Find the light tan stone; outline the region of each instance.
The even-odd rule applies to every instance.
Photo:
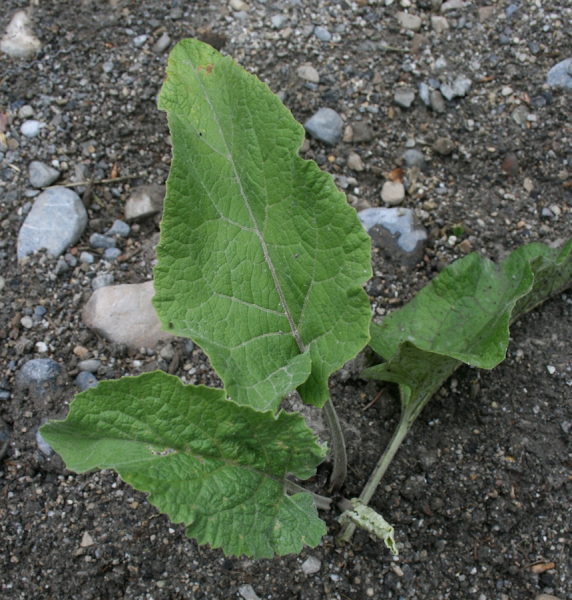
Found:
[[[161,330],[161,326],[154,307],[151,302],[154,292],[153,281],[140,284],[127,284],[103,287],[94,292],[84,308],[83,317],[85,324],[99,335],[111,342],[125,344],[129,347],[134,348],[146,347],[153,348],[160,342],[169,341],[173,339],[172,335]]]
[[[310,65],[301,65],[297,70],[297,74],[300,78],[313,83],[319,83],[320,79],[318,71],[314,67]]]
[[[414,15],[400,11],[396,13],[396,18],[400,26],[404,29],[413,31],[417,31],[421,28],[422,20],[419,16]]]
[[[159,213],[162,211],[166,188],[162,185],[145,185],[133,189],[133,190],[125,205],[124,213],[126,221],[131,221],[140,220]]]
[[[13,57],[18,58],[31,58],[41,49],[41,43],[33,34],[29,27],[30,21],[25,11],[17,11],[14,15],[7,28],[6,33],[0,43],[0,51]]]
[[[365,167],[362,158],[356,152],[351,152],[348,157],[347,162],[348,167],[353,170],[359,172],[363,171]]]
[[[404,187],[402,183],[397,181],[386,181],[383,186],[381,194],[381,198],[387,205],[392,206],[396,206],[402,203],[405,197],[405,191]]]

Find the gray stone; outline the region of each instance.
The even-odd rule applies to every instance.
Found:
[[[512,118],[517,125],[524,125],[527,120],[529,112],[526,106],[522,105],[518,105],[515,109],[511,114]]]
[[[365,142],[369,142],[373,140],[373,131],[372,127],[370,123],[365,121],[358,121],[352,124],[352,129],[353,133],[352,138],[352,142],[357,143]]]
[[[104,235],[97,233],[93,233],[90,237],[89,241],[91,248],[103,248],[103,249],[115,247],[117,242],[115,238]]]
[[[306,122],[304,126],[307,132],[311,134],[316,139],[334,147],[341,139],[343,134],[343,122],[340,116],[333,109],[327,108],[322,108]]]
[[[80,361],[77,366],[78,371],[82,372],[84,371],[92,373],[95,373],[102,364],[100,360],[96,359],[85,359],[87,360]]]
[[[259,596],[255,592],[251,585],[244,585],[239,587],[238,591],[243,600],[261,600]]]
[[[318,72],[313,66],[307,65],[301,65],[297,70],[297,74],[300,78],[310,82],[316,83],[316,84],[320,82],[320,77]]]
[[[88,371],[83,371],[78,374],[75,380],[75,385],[81,390],[79,391],[84,391],[89,388],[97,386],[98,381],[94,375]]]
[[[92,281],[92,289],[95,291],[102,288],[110,286],[114,283],[114,277],[113,273],[105,273],[95,277]]]
[[[443,14],[452,10],[462,9],[466,6],[463,0],[448,0],[442,4],[440,9]]]
[[[26,363],[18,372],[16,376],[16,388],[22,392],[28,390],[31,395],[43,399],[48,393],[55,394],[59,391],[58,378],[62,376],[62,370],[60,364],[51,359],[45,358],[41,359],[33,359]]]
[[[36,120],[27,120],[21,125],[20,130],[23,135],[28,138],[33,138],[37,137],[40,131],[40,122]]]
[[[394,93],[394,102],[399,106],[405,108],[409,108],[413,102],[415,98],[415,92],[410,88],[402,87],[398,87]]]
[[[79,196],[70,189],[59,187],[46,190],[37,197],[19,232],[17,251],[18,260],[29,254],[44,247],[53,257],[58,257],[70,246],[78,241],[85,229],[88,217],[84,206]]]
[[[547,77],[547,82],[550,87],[562,88],[572,90],[572,58],[568,58],[558,63],[549,70]]]
[[[328,29],[325,27],[320,26],[316,26],[314,29],[314,34],[320,41],[324,42],[328,42],[331,40],[332,36]]]
[[[80,255],[80,262],[88,264],[93,264],[94,260],[94,256],[91,253],[83,251]]]
[[[281,29],[286,25],[287,21],[288,20],[286,16],[282,14],[278,14],[273,16],[272,15],[271,21],[272,27],[276,29]]]
[[[321,561],[317,558],[313,556],[309,556],[302,564],[301,567],[302,572],[306,575],[314,574],[319,572],[321,568]]]
[[[34,110],[32,106],[28,105],[23,105],[18,111],[18,118],[23,120],[32,118],[34,115]]]
[[[128,237],[131,228],[128,224],[120,220],[115,220],[112,227],[104,234],[108,236],[113,236],[118,235],[125,238]]]
[[[426,164],[425,158],[424,154],[420,151],[416,149],[409,149],[403,154],[403,158],[407,167],[411,167],[416,166],[420,169],[425,168]]]
[[[63,256],[60,256],[58,260],[56,265],[55,272],[56,275],[60,275],[66,272],[70,269],[70,265],[67,262]]]
[[[386,181],[383,186],[381,193],[381,197],[383,201],[390,206],[396,206],[402,203],[405,197],[405,191],[403,183],[396,181]]]
[[[111,247],[113,248],[108,248],[104,250],[103,257],[104,259],[108,261],[112,261],[116,260],[121,256],[122,252],[119,248]]]
[[[404,29],[414,31],[419,31],[422,23],[422,19],[418,16],[403,12],[404,11],[398,11],[396,14],[396,18],[400,26]]]
[[[440,87],[440,91],[442,95],[445,99],[450,101],[451,100],[456,97],[456,94],[454,89],[447,83],[443,83]]]
[[[400,263],[405,266],[414,266],[422,259],[428,235],[424,227],[417,225],[412,210],[404,208],[372,208],[359,212],[358,216],[364,227],[372,237],[372,243],[384,251],[386,258]]]
[[[469,91],[472,85],[472,80],[467,77],[463,75],[458,75],[453,84],[453,88],[455,95],[460,97],[465,96]]]
[[[161,36],[156,42],[153,47],[153,52],[157,54],[163,53],[171,44],[171,39],[167,32],[164,32]]]
[[[30,21],[25,11],[18,11],[13,16],[7,28],[6,33],[0,42],[0,51],[15,58],[31,58],[41,49],[41,43],[32,32],[30,28]]]
[[[4,421],[0,418],[0,460],[2,460],[6,454],[9,446],[10,436],[8,427]]]
[[[124,213],[126,221],[130,221],[141,220],[159,213],[162,211],[166,188],[162,185],[145,185],[133,189],[133,190],[125,205]]]
[[[111,61],[107,61],[102,64],[102,70],[107,74],[111,73],[114,69],[114,63]]]
[[[421,81],[418,86],[419,95],[421,99],[426,106],[431,106],[430,93],[429,87],[426,83],[422,82]]]
[[[179,6],[172,8],[169,14],[170,19],[174,21],[179,20],[183,17],[183,9]]]
[[[136,48],[140,48],[144,45],[148,38],[148,35],[144,34],[143,34],[133,38],[133,43]]]
[[[449,25],[448,20],[444,17],[436,15],[431,15],[431,24],[432,28],[436,33],[440,34],[445,31],[449,29]]]
[[[39,161],[32,161],[29,166],[29,177],[31,185],[36,188],[40,188],[49,186],[57,180],[60,176],[60,172],[57,170]]]
[[[154,294],[153,282],[147,282],[142,284],[127,284],[101,288],[94,292],[83,310],[83,320],[87,326],[101,336],[111,342],[125,344],[132,348],[154,348],[159,342],[168,342],[173,340],[173,336],[161,330],[161,325],[151,301]]]
[[[446,110],[446,106],[442,95],[439,90],[432,90],[430,93],[430,99],[431,107],[435,112],[440,113],[444,113]]]
[[[433,146],[433,149],[439,154],[443,156],[450,155],[454,151],[455,147],[454,143],[450,139],[442,137],[437,140]]]
[[[38,429],[36,432],[36,441],[39,449],[42,454],[49,458],[54,456],[55,452],[52,448],[46,441],[41,434]]]

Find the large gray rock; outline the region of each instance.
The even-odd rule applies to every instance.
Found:
[[[34,56],[41,48],[41,43],[33,34],[29,26],[30,21],[25,11],[17,11],[14,15],[8,26],[5,34],[0,43],[0,51],[10,56],[17,58],[29,58]]]
[[[151,301],[154,294],[153,282],[149,282],[141,284],[128,284],[104,287],[95,291],[83,310],[83,320],[88,327],[111,342],[124,344],[132,348],[137,348],[143,347],[154,348],[158,343],[172,340],[174,336],[161,330],[160,322]]]
[[[145,185],[133,189],[133,190],[125,205],[124,213],[126,221],[132,221],[141,220],[159,213],[162,211],[166,188],[162,185]]]
[[[58,393],[59,389],[58,379],[63,375],[60,364],[51,359],[33,359],[29,361],[21,368],[16,377],[16,388],[22,392],[28,391],[33,396],[42,399],[48,394],[52,395]]]
[[[372,238],[373,245],[385,251],[386,258],[400,263],[405,266],[414,266],[422,259],[428,235],[424,227],[417,225],[412,210],[405,208],[370,208],[357,213],[361,222]]]
[[[40,188],[49,186],[57,180],[60,175],[59,171],[39,161],[32,161],[29,166],[29,176],[30,182],[33,187]]]
[[[86,210],[79,196],[70,189],[58,187],[46,190],[37,197],[19,232],[17,250],[18,259],[22,259],[28,254],[44,247],[53,257],[59,257],[66,249],[80,238],[86,227],[88,218]]]
[[[334,146],[342,139],[343,133],[343,121],[336,111],[329,108],[321,108],[318,112],[307,121],[304,126],[308,133],[318,140],[330,145]]]
[[[549,70],[547,77],[547,82],[550,87],[562,88],[572,90],[572,58],[568,58],[558,63]]]

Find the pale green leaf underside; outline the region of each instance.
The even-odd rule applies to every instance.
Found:
[[[382,540],[394,556],[398,556],[398,551],[395,543],[394,534],[394,528],[377,512],[364,504],[357,498],[353,498],[351,502],[353,506],[353,510],[346,510],[338,519],[341,525],[352,523]]]
[[[364,377],[394,382],[407,387],[405,398],[420,408],[462,362],[490,370],[504,359],[509,340],[509,323],[519,316],[570,285],[572,277],[572,238],[562,250],[554,250],[541,244],[531,244],[515,250],[498,266],[476,253],[457,261],[448,267],[407,305],[391,314],[379,324],[371,324],[371,347],[388,361],[363,372]]]
[[[179,379],[159,371],[134,378],[128,377],[112,382],[103,382],[75,397],[66,421],[52,421],[41,428],[42,436],[63,458],[68,468],[77,472],[113,468],[136,489],[149,492],[149,502],[168,515],[174,523],[186,523],[188,535],[200,543],[222,548],[226,554],[245,555],[257,558],[300,552],[304,543],[315,547],[327,529],[319,518],[311,494],[286,495],[283,482],[289,473],[303,479],[312,476],[325,454],[300,415],[263,413],[226,399],[224,391],[204,387],[184,386]]]
[[[164,329],[193,339],[205,350],[232,400],[261,410],[276,409],[282,397],[297,386],[304,400],[320,406],[328,399],[327,378],[367,344],[370,315],[369,303],[361,284],[370,277],[370,239],[328,173],[323,173],[314,162],[302,160],[297,153],[304,136],[303,129],[267,86],[210,47],[195,40],[184,40],[175,47],[169,59],[168,77],[160,95],[159,107],[167,112],[173,145],[173,160],[169,177],[155,277],[156,294],[153,301]]]

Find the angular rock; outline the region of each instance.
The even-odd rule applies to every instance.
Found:
[[[46,190],[37,197],[20,230],[18,238],[17,253],[18,259],[22,259],[28,254],[44,247],[53,257],[58,257],[70,246],[78,241],[85,229],[88,219],[86,210],[79,196],[68,188],[57,187]]]
[[[92,289],[95,291],[99,289],[113,285],[114,281],[114,277],[113,273],[104,273],[93,278],[92,283]]]
[[[301,566],[302,571],[305,575],[309,575],[314,574],[319,572],[321,567],[321,561],[313,556],[309,556],[304,562]]]
[[[124,213],[126,221],[132,221],[144,219],[157,214],[162,211],[166,188],[162,185],[145,185],[133,189],[133,190],[125,205]]]
[[[141,284],[131,284],[119,285],[101,288],[94,292],[83,310],[83,320],[88,327],[111,342],[123,344],[136,349],[142,347],[153,348],[160,342],[167,342],[173,339],[173,335],[162,331],[159,320],[151,301],[154,294],[153,282],[148,282]]]
[[[333,109],[327,108],[321,108],[318,112],[311,117],[304,125],[307,132],[318,140],[330,145],[334,146],[342,139],[343,131],[343,122],[340,116]]]
[[[238,588],[238,591],[243,600],[261,600],[259,596],[256,593],[251,585],[243,585]]]
[[[105,234],[107,236],[113,236],[118,235],[121,237],[128,237],[131,228],[128,224],[120,220],[115,220],[112,226]]]
[[[450,101],[454,98],[455,98],[457,94],[456,93],[452,86],[451,86],[447,83],[443,83],[440,87],[440,91],[442,95],[446,100]]]
[[[297,74],[300,78],[313,83],[319,83],[320,79],[319,73],[313,66],[307,65],[301,65],[297,70]]]
[[[422,20],[419,16],[414,15],[400,11],[396,13],[396,18],[400,26],[404,29],[413,31],[417,31],[421,28]]]
[[[41,43],[32,32],[30,28],[30,21],[25,11],[18,11],[13,16],[7,28],[6,33],[0,42],[0,51],[10,56],[17,58],[31,58],[41,49]]]
[[[49,186],[57,180],[60,176],[60,172],[57,170],[39,161],[32,161],[29,166],[29,177],[31,185],[36,188],[40,188]]]
[[[372,243],[384,251],[387,259],[396,261],[405,266],[414,266],[422,259],[428,237],[425,228],[417,225],[412,210],[404,208],[371,208],[358,213],[361,222],[372,238]]]
[[[394,102],[399,106],[405,108],[409,108],[413,102],[415,98],[415,93],[411,88],[400,87],[395,90],[394,95]]]
[[[444,17],[436,15],[431,15],[431,24],[432,28],[435,32],[439,34],[449,29],[449,25],[448,20]]]
[[[396,206],[402,203],[405,197],[405,191],[403,183],[396,181],[386,181],[383,186],[381,193],[381,197],[384,202],[390,206]]]
[[[365,167],[362,159],[359,154],[355,153],[356,152],[351,152],[348,157],[347,162],[348,167],[353,170],[359,172],[363,171]]]
[[[547,75],[547,82],[550,87],[561,88],[572,90],[572,58],[568,58],[558,63],[551,68]]]
[[[373,130],[370,123],[365,121],[358,121],[352,124],[352,142],[357,143],[365,142],[369,142],[373,140]]]
[[[429,95],[431,107],[435,112],[440,113],[444,113],[446,110],[446,106],[442,95],[439,90],[432,90]]]
[[[472,85],[472,80],[467,77],[463,75],[458,75],[453,83],[453,90],[456,96],[463,97],[461,96],[466,96],[470,89]]]
[[[59,389],[58,378],[62,377],[62,369],[60,364],[51,359],[46,358],[42,359],[33,359],[27,362],[18,372],[16,376],[16,388],[20,391],[28,391],[30,395],[42,399],[44,399],[48,393],[53,394],[58,393]]]
[[[454,143],[450,139],[442,137],[437,139],[437,140],[433,146],[433,149],[439,154],[443,156],[449,155],[454,151],[455,147]]]

